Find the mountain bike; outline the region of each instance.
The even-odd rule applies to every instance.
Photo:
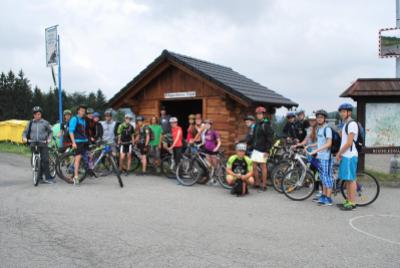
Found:
[[[35,187],[38,186],[40,180],[41,172],[41,156],[40,152],[39,147],[44,145],[47,146],[47,142],[36,142],[28,141],[30,142],[30,146],[32,150],[32,156],[31,160],[33,175],[33,183]]]

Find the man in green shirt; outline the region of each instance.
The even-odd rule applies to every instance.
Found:
[[[149,143],[150,147],[150,154],[155,160],[157,167],[159,167],[160,163],[160,154],[162,143],[162,132],[163,130],[161,126],[158,121],[158,118],[154,116],[154,117],[151,118],[150,124],[149,126],[153,133],[154,137]]]
[[[124,165],[125,159],[127,156],[127,164],[125,174],[126,176],[130,170],[131,166],[132,154],[132,148],[134,141],[134,135],[135,133],[134,128],[131,123],[132,115],[126,113],[124,122],[119,125],[117,130],[118,140],[118,144],[120,147],[120,165],[121,172],[122,172]]]
[[[232,155],[228,160],[226,169],[227,177],[226,179],[229,185],[234,185],[235,181],[239,179],[243,181],[243,187],[245,187],[245,184],[252,185],[254,184],[253,169],[253,164],[249,157],[246,154],[247,145],[243,143],[240,143],[236,145],[236,154]]]

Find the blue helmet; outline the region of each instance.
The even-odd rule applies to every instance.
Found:
[[[352,104],[348,103],[344,103],[340,105],[338,109],[339,112],[342,110],[352,111],[353,109],[353,108]]]
[[[93,115],[93,117],[97,117],[100,118],[100,113],[98,112],[94,112]]]
[[[290,111],[286,114],[286,116],[287,118],[296,117],[296,114],[294,112]]]

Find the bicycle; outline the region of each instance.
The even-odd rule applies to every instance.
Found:
[[[47,146],[47,142],[38,142],[28,141],[30,142],[30,146],[32,149],[32,153],[31,162],[33,174],[33,183],[35,187],[38,186],[40,180],[41,172],[41,156],[40,154],[39,147],[45,145]]]
[[[305,173],[299,172],[301,169],[292,169],[286,173],[281,185],[284,194],[290,199],[296,201],[300,201],[308,199],[315,191],[315,175],[309,170]],[[376,201],[380,193],[380,186],[378,180],[372,175],[366,172],[362,171],[357,173],[356,205],[361,207],[369,205]],[[336,162],[333,166],[333,171],[332,173],[334,178],[333,195],[336,196],[340,192],[345,200],[347,197],[345,183],[345,181],[338,179],[338,165]]]

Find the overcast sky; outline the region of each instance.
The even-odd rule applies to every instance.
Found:
[[[45,65],[44,28],[58,23],[61,37],[61,58],[63,70],[63,86],[68,92],[77,91],[86,92],[101,88],[109,99],[152,61],[165,49],[227,66],[297,102],[309,112],[319,108],[334,110],[342,100],[338,97],[356,78],[373,77],[393,77],[395,73],[395,60],[378,58],[378,29],[395,26],[395,0],[265,0],[261,1],[209,0],[166,1],[160,0],[149,1],[117,0],[25,0],[2,0],[0,12],[0,71],[23,69],[32,84],[46,90],[52,85],[50,70]]]

